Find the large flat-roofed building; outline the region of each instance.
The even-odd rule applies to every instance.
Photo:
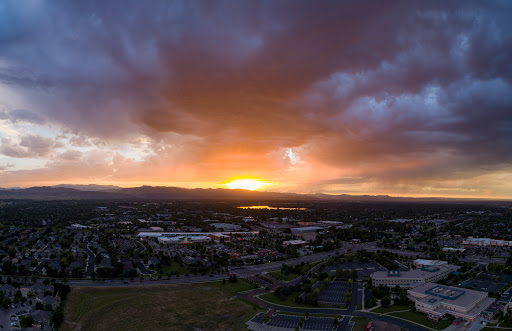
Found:
[[[226,231],[239,231],[241,228],[241,226],[239,225],[228,223],[212,223],[211,225],[217,229],[223,230]]]
[[[426,313],[432,319],[438,320],[442,318],[447,314],[456,317],[460,317],[471,322],[495,302],[495,298],[489,298],[487,293],[478,291],[455,287],[440,285],[432,283],[425,283],[408,290],[408,295],[415,303],[415,308],[419,311]]]
[[[434,267],[437,266],[447,265],[448,263],[449,262],[438,260],[429,260],[421,259],[417,259],[413,261],[413,265],[418,268],[420,268],[430,266]]]
[[[315,231],[323,230],[323,228],[322,227],[314,226],[310,226],[308,227],[303,227],[291,228],[291,233],[295,235],[295,234],[312,233],[317,232]]]
[[[463,240],[462,244],[464,245],[475,246],[493,246],[504,247],[502,246],[508,247],[512,246],[512,241],[508,241],[504,240],[487,238],[478,238],[468,237],[467,239]]]
[[[176,236],[174,237],[158,237],[158,241],[163,244],[186,244],[204,242],[210,242],[211,238],[207,236]]]
[[[451,265],[444,265],[442,266],[429,266],[418,269],[407,271],[389,270],[391,271],[380,271],[374,272],[371,276],[373,286],[385,285],[389,287],[394,287],[398,285],[402,288],[412,288],[422,283],[438,281],[447,277],[450,273],[454,271],[456,267]]]

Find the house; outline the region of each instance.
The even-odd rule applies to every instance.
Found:
[[[41,284],[35,284],[30,287],[30,292],[37,296],[43,296],[46,291],[51,291],[53,294],[54,289],[53,285],[45,286],[47,285]]]
[[[59,304],[60,304],[60,300],[56,297],[47,295],[43,299],[39,300],[41,301],[43,305],[51,305],[53,309],[56,309]]]
[[[33,326],[41,329],[45,326],[46,326],[50,325],[51,317],[52,312],[48,311],[36,310],[31,312],[30,311],[30,316],[32,316],[33,320]]]
[[[156,267],[156,266],[161,263],[160,262],[158,258],[154,257],[149,257],[148,260],[148,264],[152,265]]]
[[[202,262],[202,260],[200,258],[196,257],[187,256],[182,259],[184,264],[189,265],[197,264],[201,264]]]
[[[111,260],[109,258],[106,258],[102,259],[100,263],[100,267],[105,268],[112,268]]]
[[[5,297],[13,296],[15,294],[16,290],[13,285],[5,284],[1,286],[0,287],[0,291],[2,291],[3,292]]]

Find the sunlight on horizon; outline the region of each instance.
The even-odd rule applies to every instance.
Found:
[[[256,190],[268,185],[269,184],[259,179],[251,178],[241,178],[239,179],[235,179],[225,184],[228,188],[233,189],[235,189]]]

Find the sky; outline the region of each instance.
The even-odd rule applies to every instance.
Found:
[[[512,1],[506,1],[198,1],[65,1],[5,0],[0,2],[0,187],[24,187],[61,184],[109,184],[122,186],[161,185],[188,187],[222,187],[233,178],[258,178],[268,183],[261,189],[285,192],[343,194],[385,194],[397,196],[512,198]]]

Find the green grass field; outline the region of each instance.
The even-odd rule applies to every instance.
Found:
[[[273,278],[284,281],[290,281],[300,276],[301,274],[292,273],[284,274],[286,273],[281,273],[281,269],[279,269],[269,272],[269,273]],[[309,271],[311,268],[324,261],[322,260],[318,261],[316,261],[309,264],[304,265],[301,269],[301,273]]]
[[[454,320],[447,320],[435,321],[428,319],[427,314],[423,313],[412,310],[406,312],[392,313],[388,315],[395,316],[403,318],[416,323],[424,325],[437,330],[442,330],[448,327]]]
[[[236,283],[229,283],[223,284],[219,282],[196,284],[99,288],[101,287],[81,288],[73,288],[68,298],[64,312],[66,318],[60,330],[192,330],[196,328],[203,330],[235,330],[246,329],[245,323],[260,309],[251,304],[239,299],[234,296],[237,292],[252,289],[251,285],[240,280]],[[82,312],[80,319],[76,321]]]
[[[363,317],[352,317],[351,321],[355,322],[355,324],[352,330],[353,331],[366,331],[366,328],[371,319],[370,319]]]

